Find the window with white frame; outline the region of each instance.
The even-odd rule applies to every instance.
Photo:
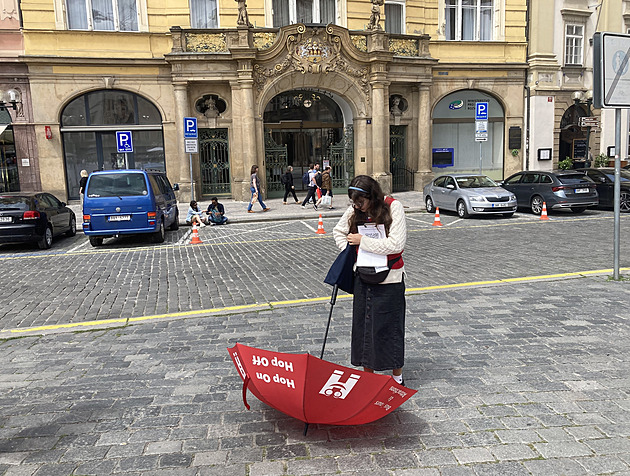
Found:
[[[218,28],[217,0],[190,0],[190,18],[191,28],[197,28],[201,29],[212,28]]]
[[[138,10],[136,0],[66,0],[66,9],[68,30],[77,30],[116,31],[138,31]]]
[[[298,23],[308,23],[327,24],[336,22],[336,0],[272,0],[272,5],[273,27],[280,27]]]
[[[385,20],[385,32],[396,34],[401,34],[405,32],[404,27],[405,23],[404,10],[404,1],[386,1],[384,6]]]
[[[583,37],[584,27],[583,25],[567,24],[565,31],[565,65],[582,65],[583,57]]]
[[[479,41],[488,41],[493,40],[493,0],[446,0],[446,11],[445,18],[446,22],[445,37],[448,40]]]

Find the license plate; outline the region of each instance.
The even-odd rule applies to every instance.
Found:
[[[126,221],[130,221],[131,219],[131,215],[117,215],[113,216],[110,216],[109,219],[110,222]]]
[[[591,191],[587,188],[577,188],[579,189],[575,189],[575,193],[588,193]]]
[[[12,217],[8,216],[4,216],[0,217],[0,223],[12,223]]]
[[[493,203],[493,207],[507,207],[508,205],[508,203]]]

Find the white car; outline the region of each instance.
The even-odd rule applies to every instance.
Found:
[[[515,195],[501,187],[491,179],[484,175],[458,174],[450,174],[438,177],[424,187],[423,194],[427,212],[432,213],[438,208],[445,210],[456,211],[460,218],[466,218],[474,214],[500,214],[506,217],[511,217],[517,209],[517,203]]]

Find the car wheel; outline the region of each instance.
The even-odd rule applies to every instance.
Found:
[[[536,195],[531,199],[530,206],[532,213],[536,215],[541,215],[544,201],[543,200],[541,196]]]
[[[94,236],[90,236],[89,238],[90,244],[94,247],[98,247],[102,245],[103,243],[103,239],[102,237]]]
[[[53,239],[53,234],[51,226],[47,226],[43,236],[42,236],[41,240],[38,241],[38,245],[40,249],[47,249],[51,248]]]
[[[174,222],[171,225],[169,229],[173,231],[175,231],[179,229],[179,213],[177,210]]]
[[[154,243],[163,243],[165,239],[165,232],[164,221],[163,218],[160,222],[159,230],[158,231],[154,233],[152,238]]]
[[[430,196],[427,196],[425,201],[426,207],[426,211],[429,213],[434,213],[435,211],[435,206]]]
[[[622,191],[620,195],[620,211],[625,213],[630,212],[630,192]]]
[[[512,213],[505,213],[504,212],[503,217],[507,218],[511,218],[514,214],[514,212],[510,212]]]
[[[585,211],[587,207],[571,207],[571,211],[575,214],[579,214],[584,212]]]
[[[72,216],[71,216],[69,229],[66,233],[66,236],[71,237],[75,236],[76,234],[76,219],[74,215]]]
[[[468,218],[469,214],[467,210],[465,202],[463,200],[459,200],[457,203],[457,213],[460,218]]]

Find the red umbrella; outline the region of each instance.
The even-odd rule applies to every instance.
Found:
[[[247,387],[260,400],[270,406],[288,415],[305,422],[336,425],[349,425],[369,423],[385,416],[397,408],[417,392],[397,383],[391,376],[365,372],[335,364],[318,358],[309,354],[290,354],[259,349],[238,344],[228,350],[243,380],[243,398],[245,406],[249,409],[246,399]]]

